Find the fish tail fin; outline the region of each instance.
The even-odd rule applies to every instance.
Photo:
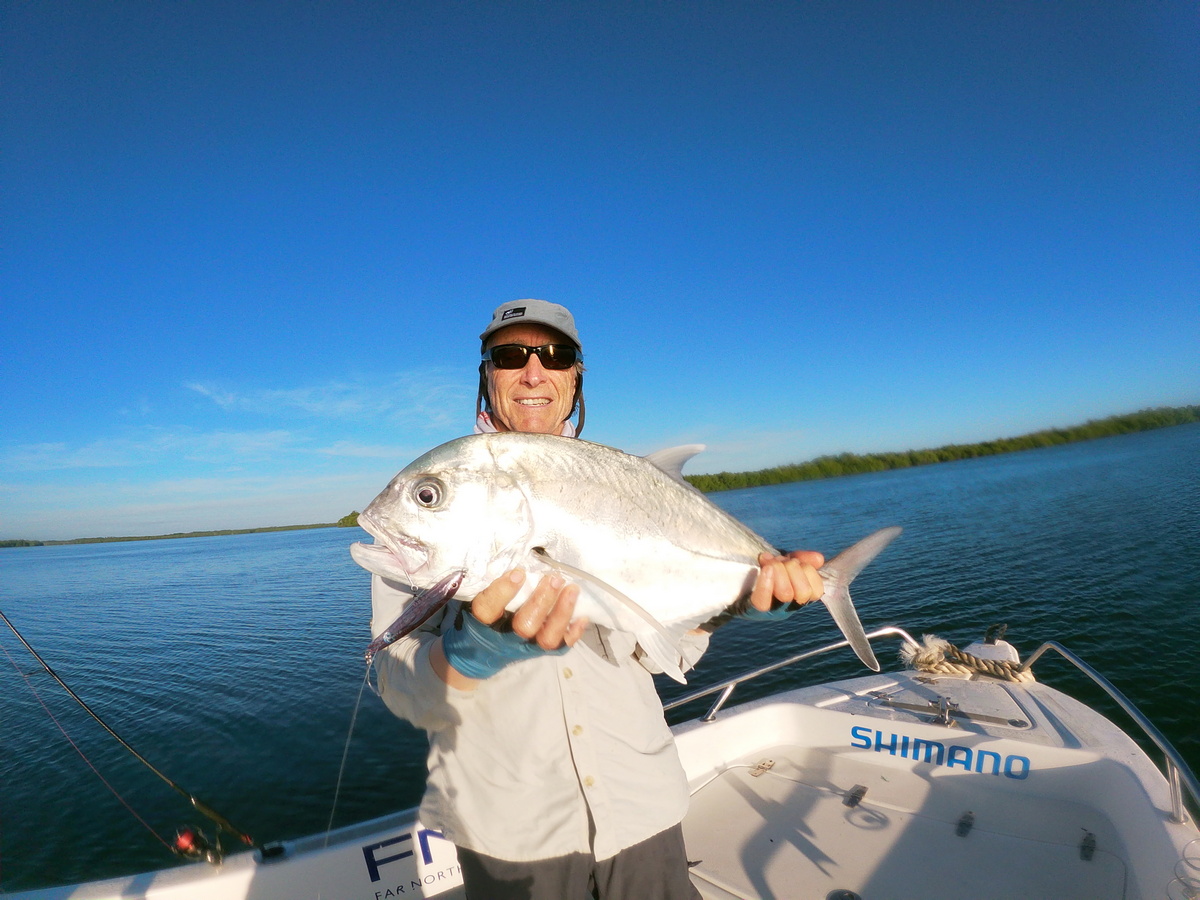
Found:
[[[849,585],[860,572],[893,540],[901,533],[902,528],[895,526],[877,531],[837,555],[819,570],[825,586],[825,592],[822,599],[838,627],[860,660],[873,671],[879,671],[880,667],[867,638],[850,596]]]

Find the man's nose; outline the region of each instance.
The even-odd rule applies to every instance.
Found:
[[[539,356],[535,353],[531,353],[522,370],[521,382],[534,387],[542,382],[546,377],[546,371],[543,366]]]

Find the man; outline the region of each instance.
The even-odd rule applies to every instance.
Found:
[[[688,876],[680,823],[688,805],[687,783],[652,680],[653,665],[627,637],[572,619],[579,588],[556,574],[543,577],[525,604],[510,617],[503,611],[527,577],[516,568],[465,603],[450,602],[444,612],[376,657],[381,697],[394,712],[429,732],[429,776],[420,816],[457,845],[469,900],[694,900],[699,897]],[[535,299],[501,304],[481,336],[483,344],[476,432],[512,431],[573,436],[583,427],[582,346],[571,313],[561,306]],[[771,618],[821,596],[820,553],[797,553],[784,558],[763,554],[760,573],[743,612]],[[408,587],[372,577],[375,634],[393,620],[408,596]],[[684,636],[680,668],[691,668],[706,649],[709,635],[699,630]],[[578,430],[569,419],[579,411]]]

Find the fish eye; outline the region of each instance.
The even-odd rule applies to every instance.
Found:
[[[444,493],[444,489],[442,483],[436,479],[426,478],[418,482],[413,486],[412,495],[417,504],[422,507],[430,509],[435,508],[441,504]]]

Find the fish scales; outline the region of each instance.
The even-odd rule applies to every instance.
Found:
[[[643,459],[600,445],[569,438],[550,438],[571,443],[579,453],[548,453],[538,456],[538,469],[526,471],[530,483],[538,484],[537,491],[550,501],[555,497],[567,498],[564,508],[587,506],[596,511],[597,522],[611,523],[625,532],[636,527],[644,532],[658,534],[693,553],[755,565],[759,552],[775,550],[770,544],[710,502],[705,496]],[[496,448],[497,467],[512,471],[522,467],[523,449],[510,445],[532,443],[539,447],[546,435],[505,435],[506,445]]]

